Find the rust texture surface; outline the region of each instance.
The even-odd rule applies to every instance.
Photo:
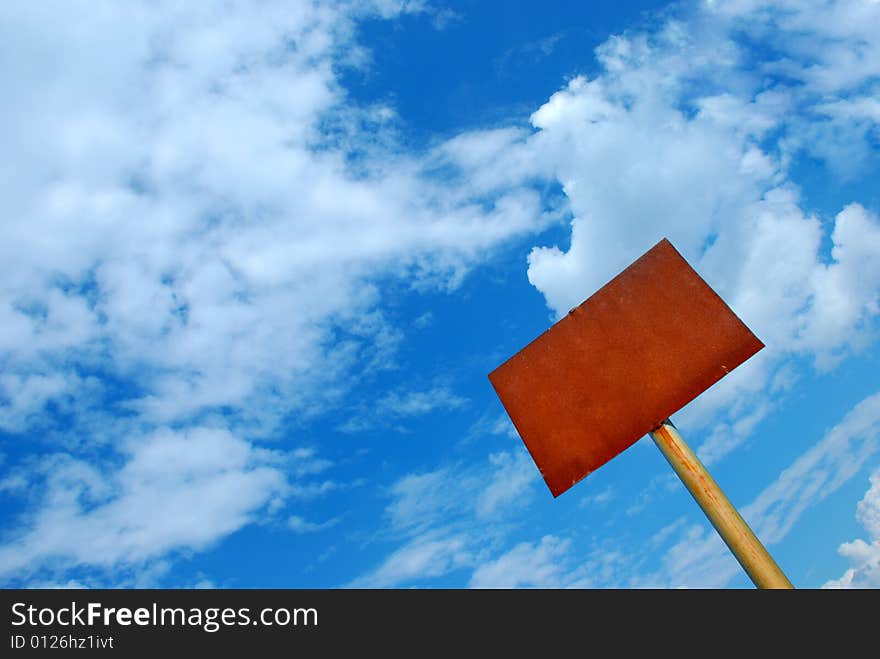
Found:
[[[489,375],[490,380],[554,496],[560,494],[638,440],[764,346],[665,238],[575,309]]]

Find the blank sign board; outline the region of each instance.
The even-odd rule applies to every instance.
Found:
[[[492,372],[489,378],[554,496],[559,495],[639,439],[763,347],[762,343],[693,269],[665,238],[556,324]]]

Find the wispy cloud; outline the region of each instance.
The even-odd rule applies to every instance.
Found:
[[[378,401],[377,407],[379,414],[385,414],[395,417],[407,417],[425,414],[437,410],[453,410],[463,407],[468,401],[464,398],[456,395],[446,387],[439,386],[425,391],[407,391],[401,392],[395,391],[390,393]]]
[[[294,533],[303,534],[314,533],[326,530],[334,527],[340,522],[339,518],[332,518],[322,522],[314,522],[307,520],[302,517],[297,515],[293,515],[287,519],[287,525]]]
[[[514,503],[524,507],[528,504],[528,495],[534,491],[530,486],[539,479],[539,473],[530,457],[523,450],[515,453],[503,452],[490,454],[489,459],[494,468],[488,485],[479,496],[476,503],[476,512],[479,517],[488,517],[494,514],[500,507]]]
[[[428,534],[416,538],[391,553],[377,569],[351,583],[351,587],[383,587],[396,586],[403,583],[422,583],[432,578],[444,575],[453,570],[472,564],[474,559],[467,549],[468,543],[463,537],[454,535],[450,536]]]
[[[468,440],[479,440],[487,436],[506,436],[512,439],[519,439],[519,436],[508,415],[504,412],[499,413],[493,410],[493,411],[482,414],[479,418],[470,428],[465,439]]]
[[[579,506],[583,508],[597,506],[605,506],[616,497],[613,489],[610,485],[598,492],[589,494],[588,494],[580,500]]]
[[[561,31],[537,40],[517,45],[506,50],[494,60],[493,65],[497,75],[502,76],[510,76],[510,74],[528,66],[533,65],[550,56],[557,47],[560,42],[572,36],[571,31]]]
[[[805,512],[832,494],[859,472],[880,449],[880,394],[875,394],[860,402],[820,440],[795,460],[749,504],[740,511],[764,544],[773,545],[784,539]],[[741,569],[715,532],[704,524],[687,526],[680,531],[675,542],[665,553],[662,571],[645,579],[646,583],[676,586],[724,587]],[[870,512],[871,502],[862,507]]]
[[[476,588],[515,588],[520,587],[557,588],[562,586],[566,580],[563,574],[563,560],[570,551],[571,542],[552,536],[545,536],[537,543],[521,543],[492,561],[485,562],[477,567],[470,580],[470,586]]]
[[[455,570],[473,569],[486,559],[508,533],[510,511],[526,506],[538,475],[523,448],[515,453],[495,453],[483,464],[470,467],[448,466],[431,472],[408,474],[391,487],[391,500],[385,510],[390,524],[390,539],[397,545],[378,566],[352,581],[354,586],[389,586],[403,584],[426,584]]]
[[[469,400],[456,394],[448,386],[439,384],[425,389],[397,389],[389,392],[368,404],[360,404],[356,413],[341,423],[336,429],[346,433],[359,433],[382,427],[389,427],[406,432],[405,422],[428,414],[447,411],[452,412],[467,407]]]

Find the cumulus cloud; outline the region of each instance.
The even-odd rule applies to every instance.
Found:
[[[825,3],[701,3],[685,7],[650,29],[613,36],[595,51],[600,67],[596,75],[574,77],[531,116],[532,131],[508,127],[462,134],[434,150],[435,162],[461,172],[461,189],[498,193],[539,178],[557,179],[565,196],[554,208],[570,216],[570,244],[536,246],[528,257],[528,277],[557,316],[563,315],[660,238],[667,235],[769,347],[682,412],[682,424],[695,430],[708,429],[699,454],[710,463],[720,461],[746,441],[797,377],[804,355],[824,370],[868,344],[876,330],[880,277],[875,264],[880,226],[876,212],[855,199],[844,202],[830,217],[819,215],[801,193],[796,164],[806,157],[817,159],[825,174],[844,179],[861,176],[876,162],[877,117],[875,103],[878,39],[868,26],[880,19],[880,5],[854,0]],[[840,486],[873,452],[877,441],[871,425],[877,401],[869,397],[744,510],[769,543],[780,541],[806,509]],[[660,574],[630,583],[678,585],[725,585],[738,568],[720,541],[702,527],[677,523],[658,542],[674,539]],[[627,563],[621,556],[602,563],[609,579],[619,579],[610,567]],[[513,558],[540,545],[521,546]]]
[[[154,560],[164,552],[203,548],[248,523],[262,510],[327,495],[348,486],[328,474],[333,466],[314,455],[260,448],[292,417],[305,419],[337,403],[360,374],[388,367],[401,336],[381,312],[384,277],[421,289],[450,290],[497,245],[569,216],[571,244],[535,246],[528,259],[528,278],[561,316],[661,236],[667,234],[770,347],[687,410],[695,427],[723,417],[701,450],[711,462],[731,453],[770,410],[763,401],[792,378],[787,359],[806,354],[825,369],[871,340],[878,309],[880,222],[865,200],[852,200],[831,217],[818,216],[802,198],[793,165],[804,153],[823,162],[839,177],[853,179],[876,163],[878,47],[879,4],[861,0],[703,3],[651,31],[614,36],[598,49],[599,73],[574,78],[532,115],[531,125],[460,134],[419,156],[395,144],[394,107],[356,105],[339,82],[339,67],[369,67],[369,55],[353,38],[358,19],[429,10],[419,2],[347,2],[201,3],[197,6],[4,3],[0,12],[6,95],[0,113],[3,239],[0,250],[0,430],[28,443],[39,435],[42,458],[11,465],[5,493],[26,492],[28,481],[45,482],[44,495],[27,500],[0,553],[5,573],[29,574],[43,565],[109,565]],[[443,469],[399,480],[387,513],[403,569],[379,566],[372,583],[392,584],[479,563],[491,549],[463,530],[465,522],[480,531],[531,485],[519,456],[497,457],[482,482],[469,472],[459,482],[472,498],[449,497]],[[403,417],[464,404],[452,391],[393,392],[385,400],[387,415]],[[132,495],[154,487],[175,512],[190,502],[207,519],[201,532],[138,505]],[[199,495],[231,482],[247,495],[224,521]],[[772,497],[765,512],[784,528],[801,510]],[[156,456],[179,452],[179,468],[159,475]],[[774,45],[758,62],[741,41]],[[564,197],[546,198],[546,180],[559,181]],[[189,450],[201,441],[208,454],[195,458]]]
[[[857,203],[849,205],[836,216],[832,238],[831,263],[819,266],[813,273],[813,301],[800,337],[801,341],[816,351],[821,364],[830,364],[840,357],[843,345],[840,337],[845,337],[850,343],[863,346],[872,338],[872,320],[880,311],[880,265],[876,256],[880,251],[880,225],[876,216]]]
[[[371,314],[380,292],[367,281],[385,271],[416,277],[456,274],[484,249],[533,226],[541,214],[536,195],[522,189],[501,197],[489,209],[420,172],[420,162],[402,157],[349,159],[353,151],[374,147],[382,125],[363,130],[345,123],[353,114],[374,114],[349,102],[332,69],[350,42],[354,19],[376,12],[391,17],[406,3],[271,4],[257,11],[245,2],[170,11],[169,7],[130,9],[101,4],[83,12],[60,2],[53,13],[6,5],[7,47],[25,56],[27,75],[16,75],[4,129],[10,145],[4,163],[14,163],[16,183],[1,200],[8,233],[3,249],[4,350],[18,378],[56,369],[60,352],[77,366],[85,359],[128,379],[137,390],[129,406],[156,422],[181,421],[220,405],[236,407],[274,393],[290,407],[308,396],[304,381],[322,377],[315,366],[330,350],[343,369],[388,328],[380,314]],[[62,380],[31,383],[32,394],[5,403],[22,414],[45,398],[59,395]],[[332,327],[344,327],[349,341],[327,341]],[[261,420],[269,425],[271,405],[263,405]]]
[[[297,466],[244,469],[231,460],[214,466],[226,478],[241,478],[245,497],[226,522],[213,524],[210,510],[201,531],[160,525],[126,493],[134,484],[132,470],[154,450],[163,427],[183,428],[173,447],[185,451],[204,424],[228,428],[228,442],[246,455],[258,455],[257,441],[274,439],[284,419],[314,415],[341,398],[360,373],[387,366],[401,335],[381,313],[381,277],[399,278],[413,287],[454,288],[468,269],[501,242],[541,227],[553,216],[542,209],[540,193],[521,185],[476,198],[435,171],[435,158],[406,154],[394,143],[394,108],[357,105],[338,81],[340,69],[369,66],[369,55],[353,39],[357,20],[425,10],[421,2],[355,2],[317,4],[309,2],[216,2],[183,7],[163,3],[142,5],[5,3],[0,11],[6,86],[0,129],[4,150],[0,204],[5,236],[0,249],[0,430],[25,436],[38,430],[64,447],[69,465],[88,466],[97,447],[116,454],[94,476],[119,493],[94,510],[48,497],[37,511],[27,508],[15,543],[5,546],[5,567],[31,568],[53,556],[76,562],[108,564],[180,546],[199,548],[244,525],[276,490],[304,499],[337,490],[336,480],[300,484]],[[181,511],[194,493],[188,479],[161,483],[165,506]],[[415,395],[387,403],[401,414],[415,413],[427,404]],[[71,534],[48,537],[48,520],[56,514]],[[123,512],[149,516],[141,533]],[[135,541],[148,531],[157,533],[155,542]],[[443,404],[453,407],[461,402],[449,393]],[[122,536],[119,552],[106,549]]]
[[[284,491],[285,479],[282,454],[260,449],[222,429],[196,428],[184,431],[160,430],[141,438],[129,438],[122,468],[102,467],[64,453],[50,456],[41,462],[41,479],[31,486],[42,493],[42,505],[28,521],[25,529],[0,548],[0,575],[29,574],[46,563],[56,570],[78,565],[106,568],[135,566],[175,550],[201,550],[243,526]]]
[[[567,252],[555,247],[535,247],[529,258],[529,277],[558,315],[564,314],[660,237],[668,236],[769,344],[779,351],[803,346],[821,354],[845,346],[860,322],[876,315],[877,274],[869,270],[855,287],[844,274],[860,265],[862,257],[847,234],[860,236],[869,250],[878,238],[877,218],[855,203],[842,211],[834,221],[832,263],[826,267],[819,255],[822,232],[819,220],[802,210],[796,188],[789,176],[783,146],[769,134],[787,126],[788,111],[807,101],[779,81],[768,86],[743,68],[743,53],[730,33],[718,44],[718,25],[706,36],[697,35],[701,22],[686,25],[671,23],[657,34],[614,37],[597,51],[605,71],[592,80],[578,76],[534,114],[531,121],[540,132],[535,136],[565,190],[573,212],[571,244]],[[840,277],[837,292],[850,307],[837,326],[822,331],[836,311],[824,288]],[[722,85],[737,91],[712,92]]]
[[[759,421],[773,409],[766,392],[780,393],[779,380],[791,378],[790,362],[806,355],[824,370],[867,345],[876,334],[880,280],[876,262],[880,224],[876,213],[853,198],[830,217],[818,216],[801,193],[797,166],[812,157],[826,175],[861,180],[879,164],[875,146],[880,130],[875,104],[879,42],[869,26],[880,20],[880,6],[861,0],[841,0],[836,2],[710,3],[682,6],[653,28],[613,36],[595,50],[600,70],[593,76],[576,76],[530,116],[534,133],[504,128],[464,135],[444,145],[445,153],[468,171],[472,186],[505,190],[510,178],[553,177],[562,185],[571,228],[569,245],[535,245],[528,258],[528,276],[556,316],[564,315],[655,242],[666,235],[769,347],[684,411],[685,425],[695,429],[715,422],[714,433],[702,452],[710,461],[719,460],[746,441]]]
[[[880,471],[875,471],[870,478],[870,487],[857,506],[856,519],[867,532],[868,540],[857,539],[843,544],[838,549],[839,553],[848,560],[852,566],[838,579],[827,582],[823,587],[828,588],[880,588]]]
[[[528,257],[528,276],[557,317],[565,314],[661,237],[667,236],[769,347],[682,412],[682,424],[707,433],[699,453],[708,463],[719,462],[746,441],[797,377],[804,356],[823,371],[867,345],[875,337],[880,296],[879,252],[880,220],[864,199],[843,200],[830,216],[821,215],[801,191],[798,166],[813,158],[824,176],[862,180],[878,166],[876,97],[880,42],[871,26],[880,21],[880,5],[862,0],[787,2],[706,2],[683,6],[649,29],[612,36],[595,51],[600,69],[593,76],[576,76],[531,115],[532,132],[513,127],[471,132],[444,143],[433,154],[440,165],[453,164],[462,173],[462,189],[499,192],[542,177],[558,180],[565,197],[556,207],[571,217],[569,245],[536,245]],[[877,396],[864,400],[825,437],[786,470],[743,511],[763,538],[771,544],[782,539],[806,510],[849,480],[877,449]],[[703,527],[676,522],[656,542],[672,542],[658,574],[621,579],[613,567],[632,564],[619,554],[603,563],[605,584],[722,586],[740,569],[719,539]],[[526,556],[550,556],[540,543],[526,543],[485,564],[484,574],[500,574]]]

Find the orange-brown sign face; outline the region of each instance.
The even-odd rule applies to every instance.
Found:
[[[554,496],[560,494],[638,440],[764,346],[665,238],[575,309],[489,375],[490,380]]]

